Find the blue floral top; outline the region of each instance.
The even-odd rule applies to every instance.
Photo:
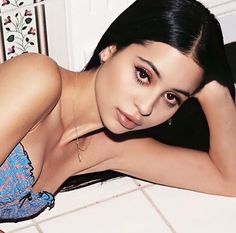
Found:
[[[54,197],[52,194],[45,191],[38,193],[34,193],[32,190],[32,185],[34,184],[33,169],[27,153],[24,149],[22,144],[20,143],[15,146],[15,147],[4,162],[0,167],[0,222],[16,222],[28,219],[36,216],[40,213],[47,207],[51,208],[54,204]]]

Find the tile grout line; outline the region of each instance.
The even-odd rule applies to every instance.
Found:
[[[54,216],[52,217],[47,218],[39,221],[35,220],[37,224],[40,224],[57,218],[60,217],[82,210],[98,204],[104,203],[104,202],[112,200],[112,199],[121,197],[134,192],[139,191],[139,188],[134,188],[136,189],[132,189],[123,193],[117,194],[107,198],[85,205],[78,208],[73,209]]]
[[[236,12],[236,8],[228,11],[226,11],[222,12],[217,15],[221,17],[227,14],[233,13]]]
[[[92,206],[112,200],[112,199],[127,195],[127,194],[132,193],[140,190],[138,189],[140,188],[136,188],[125,192],[111,196],[107,198],[97,201],[94,202],[80,207],[75,209],[64,212],[60,214],[56,215],[52,217],[46,218],[47,219],[37,221],[36,219],[31,219],[32,223],[24,227],[17,228],[11,231],[7,232],[8,233],[16,233],[20,230],[23,230],[31,227],[35,227],[38,231],[39,233],[43,233],[43,231],[40,226],[40,224],[57,218],[60,217],[76,212],[80,210],[88,208]]]
[[[13,230],[7,231],[7,233],[17,233],[19,231],[24,230],[29,228],[34,227],[37,229],[38,233],[43,233],[43,232],[41,228],[37,222],[33,219],[31,219],[32,223],[30,223],[30,224],[23,227],[17,228]]]
[[[6,231],[6,233],[17,233],[17,232],[28,228],[33,227],[35,226],[33,222],[31,219],[32,223],[29,224],[25,226],[13,229],[14,230]]]
[[[28,226],[18,228],[13,230],[7,233],[12,233],[29,228],[35,226],[39,233],[43,233],[42,228],[41,230],[40,224],[57,218],[60,217],[76,212],[80,210],[88,208],[95,205],[109,201],[115,198],[118,198],[137,191],[141,191],[161,217],[170,229],[172,233],[177,233],[165,217],[154,203],[151,198],[147,195],[143,189],[144,188],[148,188],[154,184],[147,184],[143,186],[139,184],[133,179],[132,178],[133,181],[137,186],[138,187],[125,192],[111,196],[107,198],[99,200],[94,202],[66,212],[41,220],[37,221],[36,219],[32,219],[32,224],[26,225]]]
[[[163,213],[161,211],[155,204],[151,198],[149,196],[144,189],[140,188],[140,190],[148,200],[150,203],[158,213],[162,219],[166,224],[169,228],[172,233],[177,233],[177,232],[171,224],[167,219]]]
[[[72,210],[67,211],[57,215],[41,220],[37,221],[36,219],[31,219],[32,223],[23,227],[20,227],[13,230],[6,232],[9,233],[16,233],[20,230],[23,230],[32,227],[36,227],[39,232],[39,233],[43,233],[43,231],[39,225],[39,224],[52,220],[56,218],[61,217],[65,215],[71,214],[71,213],[79,211],[79,210],[88,208],[97,204],[104,203],[104,202],[112,200],[113,198],[117,198],[140,190],[139,189],[137,186],[137,188],[131,189],[125,192],[118,194],[116,194],[107,198],[99,200],[94,202],[80,207]]]
[[[209,7],[211,9],[223,6],[224,5],[230,4],[235,2],[233,1],[235,0],[229,0],[222,3],[219,3],[215,5],[213,5]]]
[[[32,219],[32,223],[33,222],[35,227],[38,231],[38,233],[43,233],[43,232],[37,221],[34,219]]]
[[[143,187],[138,184],[135,180],[133,180],[139,188],[139,189],[143,194],[148,201],[152,206],[161,218],[170,230],[173,233],[177,233],[177,232],[171,224],[164,215],[161,211],[156,205],[151,198],[146,192],[143,188],[147,188],[150,186],[145,186]]]
[[[136,178],[132,178],[132,179],[135,184],[139,189],[142,188],[146,188],[154,186],[156,184],[147,181],[147,183],[145,184],[141,184],[136,181]]]

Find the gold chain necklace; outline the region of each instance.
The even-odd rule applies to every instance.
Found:
[[[82,162],[82,159],[80,154],[81,148],[79,146],[79,142],[78,129],[76,123],[75,105],[76,101],[77,85],[78,74],[76,71],[75,76],[75,80],[74,91],[73,106],[73,117],[74,125],[76,136],[76,144],[78,153],[77,155],[79,162]]]

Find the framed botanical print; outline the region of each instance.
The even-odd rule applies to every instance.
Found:
[[[48,48],[47,37],[46,22],[44,2],[43,0],[1,0],[0,11],[1,9],[0,22],[0,63],[11,58],[24,53],[33,52],[40,53],[48,55]]]

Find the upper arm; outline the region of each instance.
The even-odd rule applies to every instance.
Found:
[[[122,147],[120,154],[117,158],[115,170],[142,179],[152,182],[196,191],[222,195],[235,195],[235,184],[233,185],[226,181],[212,161],[208,153],[200,151],[172,146],[166,145],[150,138],[141,138],[137,139],[131,139],[121,143]]]
[[[61,88],[61,80],[58,67],[54,61],[45,56],[37,54],[25,54],[14,58],[0,65],[0,164],[4,161],[6,157],[17,143],[24,137],[31,128],[49,113],[56,104],[60,96]]]

